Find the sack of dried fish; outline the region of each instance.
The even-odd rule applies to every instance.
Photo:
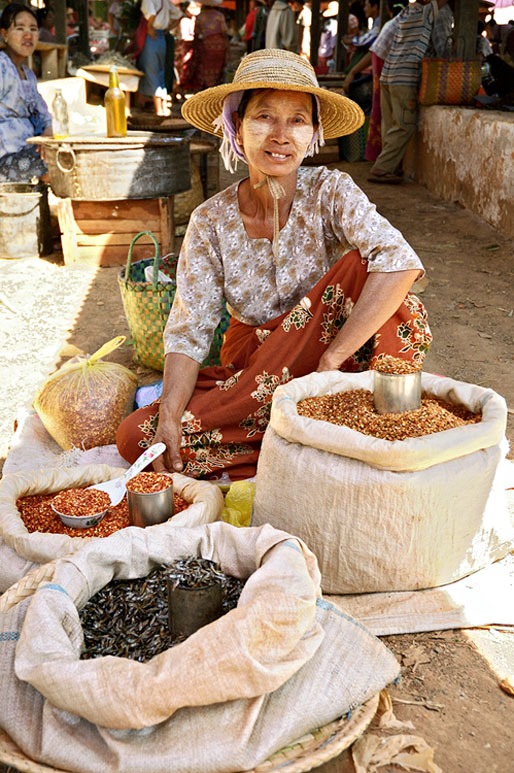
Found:
[[[70,558],[56,562],[52,574],[34,595],[0,616],[0,635],[4,643],[0,675],[0,725],[32,759],[77,773],[141,773],[143,760],[150,760],[154,773],[218,773],[253,769],[272,753],[361,705],[397,677],[400,668],[391,652],[360,625],[319,597],[319,573],[314,555],[298,539],[270,527],[239,529],[220,522],[192,529],[131,529],[89,544]],[[190,571],[204,574],[206,559],[217,563],[223,573],[246,582],[236,607],[171,648],[144,662],[118,655],[81,659],[86,607],[113,582],[130,584],[121,608],[108,600],[91,625],[97,629],[114,630],[132,615],[132,605],[144,623],[144,605],[148,605],[148,625],[152,624],[153,601],[142,597],[132,583],[146,577],[152,585],[155,568],[170,562],[175,574],[183,575],[185,562],[176,563],[185,556],[198,556],[203,560],[188,564]],[[145,627],[132,627],[125,644],[138,650],[137,638],[145,642]]]
[[[371,415],[367,390],[373,390],[373,371],[361,373],[315,373],[280,386],[273,397],[270,424],[264,438],[258,464],[252,526],[267,522],[303,538],[319,559],[324,592],[336,594],[412,590],[434,587],[455,581],[505,556],[514,545],[514,531],[509,515],[504,477],[507,473],[505,432],[507,411],[504,399],[492,390],[428,374],[421,374],[424,394],[482,416],[480,421],[426,434],[435,420],[427,413],[412,411],[426,424],[419,430],[408,414]],[[345,426],[312,415],[301,415],[296,405],[309,399],[339,395]],[[376,427],[388,423],[387,431],[402,439],[377,438]]]
[[[31,562],[39,565],[75,552],[93,538],[101,538],[129,526],[128,508],[126,500],[113,508],[97,526],[86,529],[73,529],[65,526],[51,509],[49,502],[57,492],[73,488],[82,488],[111,479],[125,471],[106,465],[85,465],[71,468],[60,468],[14,473],[3,477],[0,481],[0,560],[5,552],[6,562],[0,561],[0,592],[4,591],[34,567]],[[172,477],[175,493],[189,505],[170,520],[174,527],[181,526],[192,527],[212,522],[220,518],[223,507],[223,496],[216,484],[192,479],[176,472]],[[20,560],[14,564],[10,559],[12,550]]]
[[[78,356],[67,362],[46,380],[35,397],[34,407],[48,432],[65,451],[75,447],[83,450],[115,443],[116,432],[120,423],[133,409],[134,397],[137,386],[137,378],[131,371],[118,363],[106,362],[102,359],[123,343],[126,337],[120,336],[105,344],[90,357]]]

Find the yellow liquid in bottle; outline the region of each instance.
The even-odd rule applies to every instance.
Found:
[[[109,94],[110,88],[105,97],[106,118],[107,126],[107,137],[123,137],[127,135],[127,123],[125,109],[125,98],[120,89],[117,89],[121,94]]]
[[[113,66],[110,71],[109,76],[109,87],[105,94],[106,123],[107,133],[107,137],[123,137],[127,135],[127,124],[125,108],[126,104],[125,96],[119,85],[119,80],[116,68]]]

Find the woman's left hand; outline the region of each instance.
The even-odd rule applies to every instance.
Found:
[[[419,273],[418,269],[407,270],[384,273],[376,272],[369,273],[363,288],[347,320],[328,347],[320,359],[317,370],[318,372],[337,369],[375,334],[396,311],[402,303]]]

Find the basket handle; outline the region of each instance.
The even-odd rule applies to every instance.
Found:
[[[133,238],[129,247],[125,275],[125,286],[129,285],[128,284],[132,260],[132,256],[133,248],[136,242],[141,236],[146,235],[150,236],[155,246],[155,253],[153,267],[153,277],[152,284],[154,291],[157,287],[158,280],[159,262],[160,252],[158,243],[153,233],[149,231],[141,231]]]

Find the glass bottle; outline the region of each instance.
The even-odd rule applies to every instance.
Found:
[[[119,85],[119,78],[116,66],[111,64],[109,75],[109,87],[105,94],[105,98],[104,102],[106,111],[107,137],[123,137],[127,135],[127,124],[125,107],[126,103],[125,96]]]
[[[61,139],[69,137],[69,120],[67,104],[60,88],[56,88],[54,98],[52,104],[52,116],[53,136],[57,139]]]

